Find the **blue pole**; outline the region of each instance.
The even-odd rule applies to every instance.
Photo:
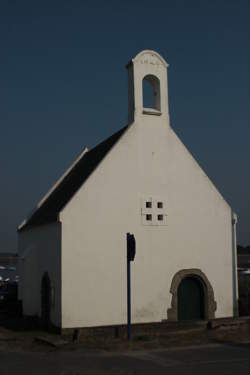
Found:
[[[129,341],[131,337],[131,283],[130,266],[130,261],[127,257],[127,336]]]

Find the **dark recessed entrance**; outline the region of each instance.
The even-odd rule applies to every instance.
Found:
[[[45,329],[49,329],[50,325],[50,320],[51,300],[51,284],[49,276],[47,272],[43,275],[41,286],[41,318],[42,328]]]
[[[205,310],[204,289],[201,281],[196,277],[185,277],[180,283],[178,289],[178,320],[201,320],[205,318],[204,314]]]

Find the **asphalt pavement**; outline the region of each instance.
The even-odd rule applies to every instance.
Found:
[[[109,375],[160,375],[164,374],[179,375],[214,375],[218,374],[223,375],[228,375],[232,374],[241,375],[250,374],[250,345],[234,345],[211,344],[184,348],[177,348],[167,349],[114,352],[99,351],[93,352],[83,350],[63,351],[31,352],[0,352],[0,375],[6,375]]]

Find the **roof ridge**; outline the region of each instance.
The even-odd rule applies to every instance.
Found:
[[[69,202],[76,192],[84,183],[110,150],[124,133],[128,127],[127,125],[104,140],[89,150],[86,147],[61,177],[56,182],[42,198],[28,216],[18,227],[18,232],[28,227],[45,223],[57,221],[59,213],[68,202]]]

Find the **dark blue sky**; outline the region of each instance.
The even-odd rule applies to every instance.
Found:
[[[16,227],[86,145],[91,147],[127,123],[127,78],[125,64],[142,49],[152,49],[158,51],[168,61],[170,114],[173,128],[239,216],[238,243],[250,245],[250,90],[250,0],[187,0],[129,1],[31,0],[13,1],[1,0],[0,5],[0,169],[0,251],[17,251]]]

